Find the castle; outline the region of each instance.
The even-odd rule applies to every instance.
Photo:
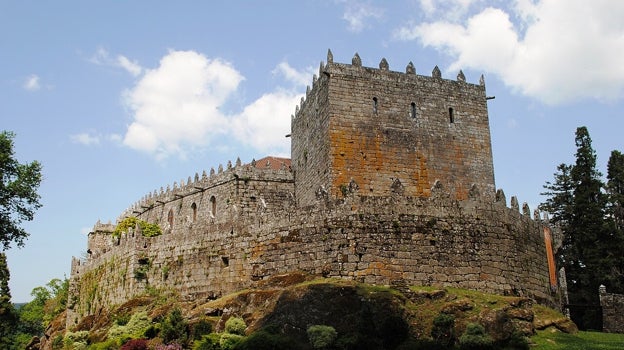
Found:
[[[417,75],[411,61],[403,72],[392,71],[384,58],[377,68],[363,67],[357,53],[350,64],[335,63],[330,51],[291,119],[291,159],[270,157],[244,164],[239,160],[147,195],[119,217],[133,216],[162,228],[163,235],[145,238],[138,227],[114,238],[115,225],[97,223],[88,237],[88,258],[72,260],[67,322],[70,327],[86,316],[96,314],[146,291],[147,287],[170,288],[187,300],[213,299],[244,288],[254,288],[270,277],[291,272],[355,280],[367,283],[450,286],[501,294],[527,296],[549,306],[560,307],[565,290],[565,281],[554,265],[553,252],[560,243],[546,221],[512,196],[509,208],[503,191],[495,188],[485,84],[482,76],[479,84],[467,83],[461,71],[455,80],[443,79],[437,66],[431,76]]]

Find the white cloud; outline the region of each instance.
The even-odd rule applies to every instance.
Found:
[[[354,1],[348,1],[342,18],[348,22],[348,30],[354,32],[359,32],[366,28],[370,19],[380,19],[383,14],[383,10],[366,3]]]
[[[233,118],[232,130],[236,137],[242,142],[260,151],[279,156],[288,156],[290,152],[290,139],[284,137],[290,133],[290,126],[291,116],[294,112],[295,107],[299,102],[303,95],[285,90],[281,90],[271,93],[267,93],[245,108],[241,114]]]
[[[403,27],[397,31],[396,37],[403,40],[419,40],[426,46],[430,46],[444,52],[454,59],[449,69],[455,71],[461,68],[470,68],[491,72],[497,75],[508,85],[520,92],[549,104],[558,104],[586,98],[609,100],[621,98],[624,90],[624,67],[621,63],[624,49],[624,2],[571,0],[567,1],[547,0],[536,1],[518,0],[512,9],[506,10],[487,8],[459,22],[450,20],[431,22]],[[512,19],[519,21],[514,26]]]
[[[75,134],[70,136],[70,138],[73,142],[81,144],[88,146],[92,145],[96,145],[100,143],[100,137],[97,135],[92,135],[88,133],[82,133],[78,134]]]
[[[142,67],[138,64],[136,60],[134,61],[130,61],[129,59],[122,55],[118,55],[117,58],[117,62],[118,66],[124,69],[134,76],[136,77],[136,76],[140,75],[142,71]]]
[[[111,58],[109,53],[106,49],[102,47],[98,47],[98,48],[92,57],[89,58],[89,62],[99,65],[121,68],[125,70],[132,75],[136,77],[140,75],[143,71],[143,69],[136,60],[132,61],[126,57],[122,55],[118,55],[115,59]]]
[[[214,136],[228,131],[228,119],[219,109],[227,99],[237,88],[243,77],[228,63],[218,59],[211,60],[200,54],[193,51],[172,51],[161,59],[159,67],[145,72],[134,88],[126,92],[125,101],[134,118],[125,135],[123,142],[126,146],[153,154],[160,160],[172,155],[184,157],[187,147],[207,145]]]
[[[311,84],[313,74],[315,73],[315,70],[311,67],[306,68],[305,70],[299,71],[291,66],[286,62],[280,62],[276,67],[272,72],[272,73],[276,75],[281,74],[288,81],[298,86],[305,86]]]
[[[22,86],[25,90],[32,91],[36,91],[40,89],[41,88],[39,75],[34,74],[29,75],[24,81]]]
[[[124,93],[124,102],[133,119],[122,138],[124,146],[150,154],[160,161],[173,156],[184,158],[189,151],[202,148],[221,149],[231,140],[271,155],[285,156],[289,154],[290,140],[284,136],[290,133],[290,117],[303,95],[296,91],[303,91],[302,87],[312,82],[313,69],[296,70],[286,62],[279,63],[271,73],[280,76],[290,84],[290,88],[278,88],[274,91],[268,92],[242,108],[242,113],[222,113],[222,106],[236,93],[240,83],[244,78],[231,64],[219,59],[212,59],[193,51],[172,51],[162,58],[157,69],[144,69],[144,74],[133,88]],[[109,140],[120,140],[117,136]]]

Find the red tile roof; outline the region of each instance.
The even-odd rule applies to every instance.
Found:
[[[291,165],[291,158],[285,158],[270,156],[268,156],[261,159],[255,161],[255,167],[259,169],[269,169],[278,170],[282,168],[283,165],[287,170]]]

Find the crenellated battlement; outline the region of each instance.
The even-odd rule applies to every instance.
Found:
[[[291,118],[291,159],[268,157],[244,164],[237,159],[148,193],[121,214],[118,223],[129,215],[160,227],[163,235],[144,238],[138,227],[113,238],[114,224],[97,222],[89,236],[87,260],[73,259],[68,312],[68,327],[87,315],[93,315],[145,292],[150,287],[173,289],[184,300],[209,300],[240,289],[256,287],[272,276],[296,271],[319,276],[350,279],[373,284],[390,284],[398,279],[412,284],[459,287],[501,294],[528,296],[550,306],[560,305],[562,293],[552,253],[562,242],[558,231],[550,227],[547,218],[512,196],[508,205],[505,193],[495,187],[484,77],[476,84],[467,83],[462,70],[455,80],[443,79],[437,66],[429,76],[418,75],[411,61],[402,72],[391,71],[387,60],[382,57],[378,68],[363,67],[357,52],[349,64],[334,62],[332,52],[328,50],[327,63],[322,63]]]

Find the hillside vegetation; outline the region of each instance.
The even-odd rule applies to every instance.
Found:
[[[263,288],[241,291],[213,300],[182,301],[175,295],[165,290],[152,290],[106,312],[84,318],[74,329],[64,330],[64,315],[56,319],[48,330],[42,345],[43,349],[313,349],[500,349],[528,349],[531,337],[539,330],[553,330],[557,332],[577,333],[576,326],[561,314],[551,309],[535,304],[528,298],[485,294],[466,290],[449,288],[394,286],[376,286],[335,279],[313,279],[302,274],[290,274],[273,278]]]

